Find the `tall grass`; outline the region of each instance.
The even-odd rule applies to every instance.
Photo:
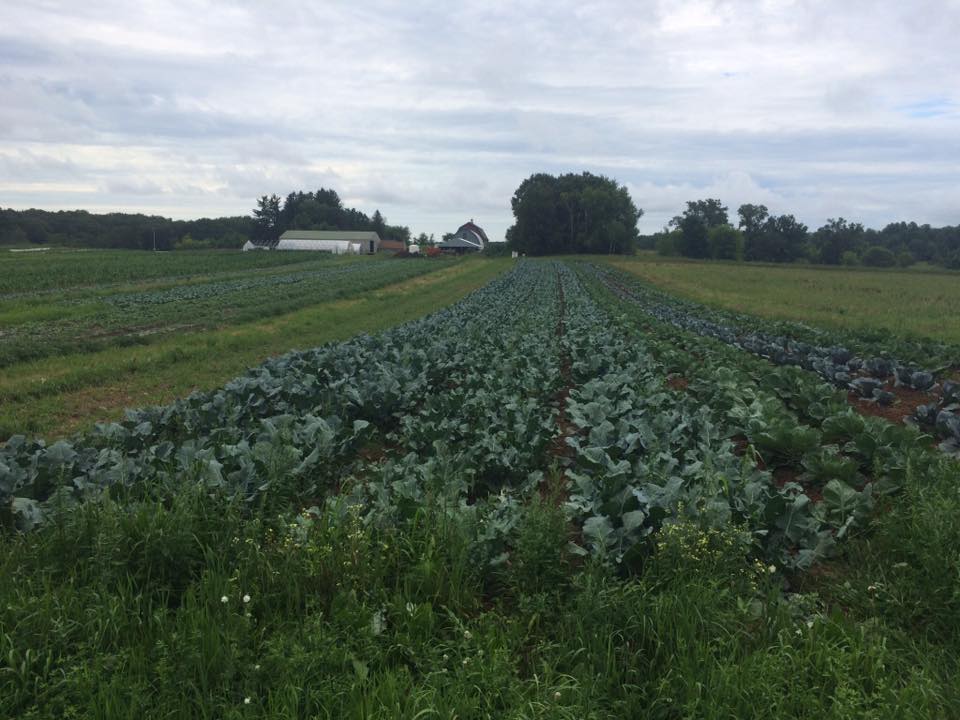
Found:
[[[927,512],[952,496],[944,474],[936,487],[910,489],[910,505],[878,517],[870,539],[851,547],[848,566],[835,567],[834,593],[783,594],[785,577],[757,570],[741,551],[737,529],[708,538],[696,527],[684,526],[656,537],[638,574],[623,577],[605,566],[575,563],[565,550],[569,528],[555,503],[532,501],[514,535],[512,560],[504,566],[484,566],[472,560],[470,549],[478,531],[470,518],[428,504],[408,522],[390,531],[370,527],[353,508],[336,503],[323,512],[293,510],[263,517],[185,481],[171,496],[91,502],[32,535],[3,537],[0,556],[0,717],[198,718],[289,717],[359,718],[492,717],[571,718],[644,717],[657,718],[956,718],[960,695],[955,682],[957,661],[955,570],[936,543],[956,540],[950,522]],[[904,560],[917,572],[885,581],[882,596],[867,589]]]

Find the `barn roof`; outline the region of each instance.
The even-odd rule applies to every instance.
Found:
[[[338,241],[360,242],[372,240],[380,241],[379,235],[374,231],[343,231],[339,230],[325,231],[303,230],[289,230],[280,235],[280,240]]]
[[[472,219],[461,226],[455,234],[460,235],[462,231],[470,231],[479,236],[485,244],[490,242],[483,229],[474,223]]]
[[[462,237],[456,236],[446,240],[437,243],[437,247],[442,248],[451,248],[480,249],[482,244],[478,241],[472,241]]]

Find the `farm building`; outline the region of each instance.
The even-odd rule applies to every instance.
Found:
[[[458,254],[481,251],[489,242],[484,230],[475,224],[473,219],[461,226],[453,236],[438,243],[436,247],[444,252]]]
[[[394,254],[407,251],[407,246],[405,242],[396,240],[385,239],[380,241],[379,251],[382,252]]]
[[[325,252],[337,254],[373,254],[380,249],[381,241],[377,233],[372,231],[316,231],[288,230],[282,234],[274,250],[307,250]]]

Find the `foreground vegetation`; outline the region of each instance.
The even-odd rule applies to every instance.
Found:
[[[68,441],[48,445],[15,437],[0,452],[0,499],[8,529],[0,554],[0,714],[27,717],[640,717],[685,718],[774,717],[957,717],[960,655],[956,462],[930,448],[929,435],[862,414],[822,374],[770,362],[689,325],[677,326],[625,277],[592,264],[526,263],[444,310],[379,334],[275,358],[217,390],[137,412]]]

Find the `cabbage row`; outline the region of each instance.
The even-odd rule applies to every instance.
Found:
[[[8,523],[28,529],[61,508],[104,492],[133,497],[159,494],[184,476],[232,493],[252,503],[265,502],[272,492],[311,498],[324,495],[346,474],[361,448],[378,441],[433,392],[455,382],[464,370],[499,374],[503,367],[482,365],[475,348],[488,342],[493,331],[507,332],[511,317],[517,327],[526,328],[531,318],[515,309],[538,306],[530,293],[554,276],[538,266],[524,265],[447,309],[373,337],[367,336],[273,359],[213,392],[195,393],[170,405],[127,411],[124,422],[101,424],[88,434],[50,444],[16,435],[0,450],[0,505]],[[538,389],[548,388],[557,367],[532,356],[526,362],[541,368],[536,380]],[[529,404],[516,397],[519,415],[529,411]],[[507,345],[526,332],[522,329],[503,339]],[[469,437],[468,443],[485,442],[482,434]]]
[[[760,320],[733,313],[717,311],[695,303],[678,299],[648,287],[624,274],[607,267],[590,266],[590,270],[611,291],[622,299],[639,306],[657,320],[704,337],[712,338],[781,366],[795,366],[815,373],[834,386],[852,391],[860,399],[885,405],[895,403],[896,395],[883,388],[888,384],[931,393],[931,403],[920,406],[906,421],[939,434],[942,439],[941,450],[960,456],[960,383],[950,380],[937,381],[937,371],[923,369],[881,351],[877,354],[856,354],[840,336],[784,323],[764,323]],[[807,340],[798,339],[797,335],[808,336]],[[831,340],[832,344],[816,344],[824,341]],[[783,334],[789,328],[794,334]]]
[[[179,286],[163,290],[143,292],[115,294],[105,298],[108,302],[121,307],[137,307],[145,305],[161,305],[174,302],[187,302],[219,297],[230,294],[254,290],[275,288],[307,282],[337,281],[355,276],[381,273],[384,268],[378,264],[366,262],[345,263],[317,269],[278,275],[266,275],[221,281]]]
[[[0,448],[0,509],[5,523],[26,530],[105,493],[118,498],[165,498],[188,481],[229,496],[260,513],[293,506],[334,514],[353,508],[369,524],[385,528],[411,524],[426,505],[474,527],[475,562],[496,566],[509,560],[512,536],[533,495],[558,487],[573,530],[572,551],[629,567],[651,550],[650,537],[680,516],[712,528],[734,523],[754,533],[757,556],[786,567],[808,567],[867,518],[877,496],[895,491],[905,472],[924,458],[919,432],[853,415],[835,388],[797,369],[774,367],[720,342],[681,332],[611,294],[593,268],[524,260],[508,273],[443,311],[387,331],[272,359],[214,392],[197,393],[167,406],[128,411],[123,422],[98,425],[92,432],[50,445],[18,436]]]

